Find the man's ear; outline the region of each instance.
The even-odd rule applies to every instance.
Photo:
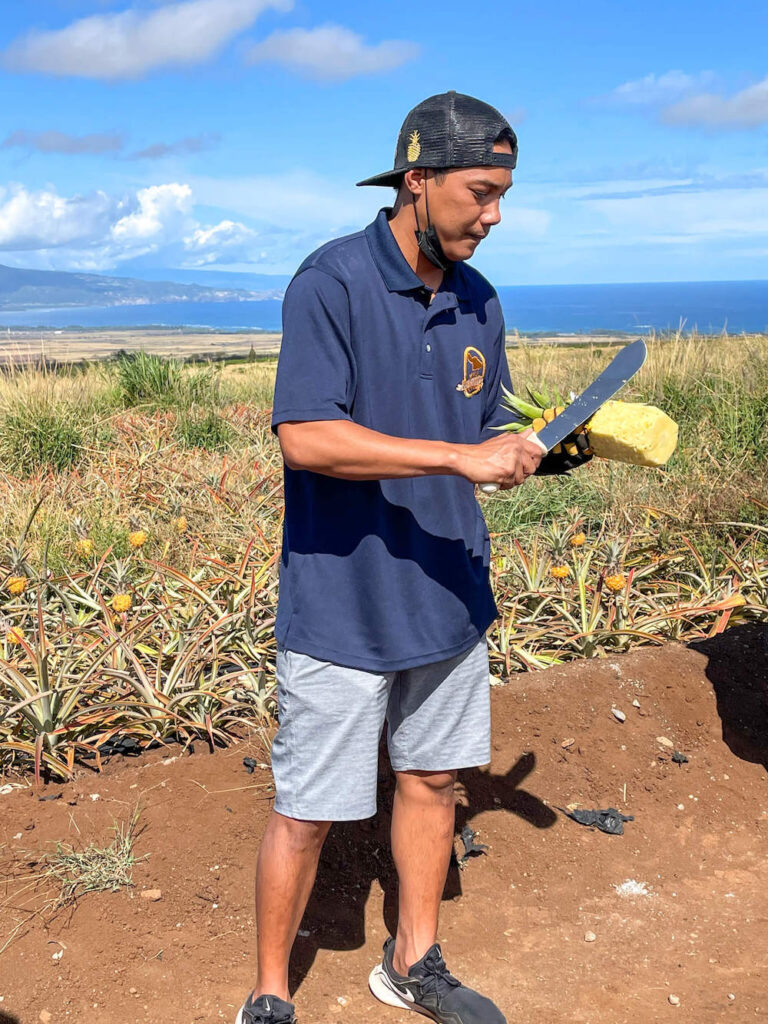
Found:
[[[410,194],[420,197],[424,190],[424,184],[426,176],[426,171],[422,168],[412,168],[404,173],[403,183]]]

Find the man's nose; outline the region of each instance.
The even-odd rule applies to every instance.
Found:
[[[500,203],[498,199],[485,209],[481,215],[481,222],[484,226],[491,227],[499,223],[501,219]]]

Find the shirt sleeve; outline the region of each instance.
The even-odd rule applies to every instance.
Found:
[[[293,278],[285,294],[282,311],[283,331],[276,380],[271,426],[274,434],[279,424],[286,421],[308,421],[350,419],[356,380],[356,368],[350,340],[350,319],[348,295],[343,285],[327,273],[310,267]]]
[[[506,333],[502,322],[501,332],[496,347],[498,357],[486,393],[484,414],[480,441],[484,441],[498,436],[499,431],[492,428],[520,420],[515,413],[502,407],[501,402],[503,397],[502,384],[510,391],[514,390],[512,384],[506,353],[505,342]]]

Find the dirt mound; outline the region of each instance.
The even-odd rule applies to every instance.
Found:
[[[768,775],[768,626],[741,627],[688,649],[677,645],[520,676],[494,691],[494,742],[491,768],[460,773],[457,828],[469,824],[491,850],[450,871],[441,920],[441,939],[450,969],[497,1000],[509,1019],[564,1024],[646,1024],[673,1018],[683,1022],[768,1020],[766,937],[768,933]],[[254,953],[252,894],[255,856],[272,799],[269,769],[245,773],[243,756],[264,760],[255,741],[245,740],[228,750],[169,759],[169,751],[154,751],[135,760],[114,758],[103,773],[44,790],[62,798],[43,802],[29,789],[1,796],[0,851],[12,901],[2,912],[2,939],[45,894],[19,893],[25,861],[62,842],[107,845],[113,820],[127,821],[140,801],[142,811],[134,889],[84,896],[74,908],[31,920],[0,958],[0,1024],[71,1021],[81,1024],[231,1022],[252,980]],[[334,826],[325,848],[314,894],[295,948],[292,974],[301,1023],[403,1021],[406,1017],[373,1001],[365,981],[394,922],[395,880],[387,845],[392,781],[382,758],[380,812],[373,820]],[[583,828],[556,809],[576,804],[581,808],[615,808],[633,817],[621,837]],[[140,893],[160,889],[157,901]],[[689,759],[675,764],[674,750]]]

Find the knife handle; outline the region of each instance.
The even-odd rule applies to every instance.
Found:
[[[499,485],[495,483],[483,483],[479,485],[479,487],[482,493],[489,495],[494,493],[499,490]],[[548,453],[548,450],[542,441],[538,437],[538,435],[534,432],[526,439],[539,445],[545,455]]]

